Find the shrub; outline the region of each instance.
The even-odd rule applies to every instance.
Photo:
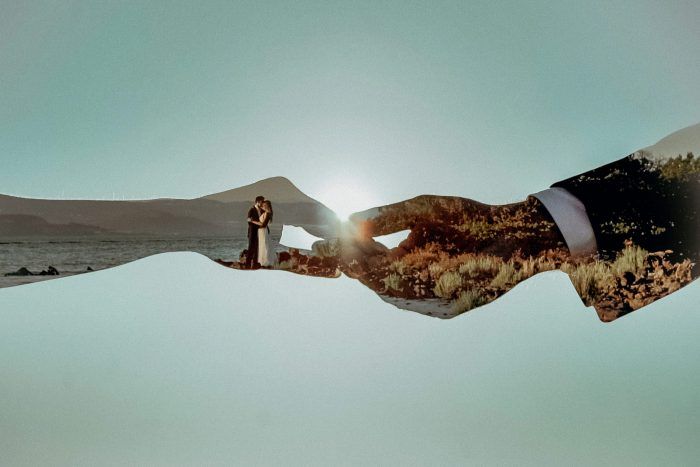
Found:
[[[455,313],[463,313],[486,303],[486,299],[475,289],[468,289],[468,290],[461,292],[457,299],[456,298],[452,305],[452,311]]]
[[[584,302],[589,306],[596,299],[600,292],[607,284],[611,284],[613,280],[613,275],[609,266],[604,262],[600,261],[596,261],[591,263],[584,263],[575,266],[569,263],[564,263],[561,269],[568,274],[576,290]]]
[[[503,262],[500,258],[489,255],[478,255],[470,258],[460,265],[458,269],[460,273],[469,277],[477,276],[482,273],[485,273],[489,275],[495,275],[498,271]]]
[[[430,243],[421,248],[417,248],[406,254],[401,259],[402,263],[409,269],[424,269],[428,264],[433,263],[438,261],[440,257],[439,252],[440,246],[435,243]]]
[[[662,178],[673,181],[675,180],[686,181],[693,179],[693,176],[697,177],[696,174],[700,173],[700,157],[696,158],[693,153],[687,153],[685,158],[680,154],[659,164]]]
[[[520,275],[519,279],[524,280],[540,272],[557,269],[554,262],[546,258],[540,257],[535,258],[529,257],[528,259],[522,260],[521,267],[519,271]]]
[[[401,275],[403,275],[406,271],[406,266],[403,261],[399,260],[396,260],[390,264],[389,269]]]
[[[489,286],[499,289],[505,289],[510,287],[516,284],[520,279],[520,274],[515,268],[512,261],[506,263],[502,263],[497,274],[491,282]]]
[[[637,275],[643,270],[648,251],[635,245],[631,245],[626,247],[622,252],[618,253],[617,257],[610,267],[613,274],[620,277],[626,272],[631,272],[636,275]]]
[[[469,236],[478,239],[488,239],[494,237],[494,225],[484,220],[477,220],[469,218],[463,220],[462,224],[455,226],[457,230],[464,233]]]
[[[462,277],[459,273],[452,271],[447,271],[442,274],[436,282],[436,286],[432,289],[436,296],[447,299],[451,298],[456,291],[462,286]]]
[[[431,278],[436,279],[441,276],[441,275],[445,270],[445,269],[442,264],[436,262],[428,265],[428,270]]]
[[[382,279],[385,285],[385,291],[392,289],[397,291],[401,291],[400,285],[401,277],[400,275],[394,273],[390,273],[386,278]]]

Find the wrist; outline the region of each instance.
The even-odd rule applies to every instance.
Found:
[[[509,240],[514,242],[522,255],[537,257],[542,256],[569,257],[570,253],[564,236],[544,204],[538,199],[529,195],[524,201],[509,205],[501,206],[503,212],[498,216],[505,221],[513,229]]]
[[[545,190],[532,194],[527,199],[537,199],[541,213],[554,222],[567,247],[571,256],[585,256],[597,253],[597,246],[596,237],[585,207],[579,199],[566,189],[559,187],[551,187]]]

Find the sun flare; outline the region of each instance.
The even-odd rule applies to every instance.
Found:
[[[377,200],[364,185],[352,180],[333,180],[323,187],[316,198],[318,200],[333,210],[341,221],[346,221],[352,213],[365,210],[373,207],[377,205]]]

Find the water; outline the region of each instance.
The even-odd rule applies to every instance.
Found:
[[[113,236],[104,238],[87,237],[0,239],[0,288],[36,282],[58,277],[73,275],[87,272],[87,268],[91,267],[95,271],[116,266],[159,253],[181,251],[191,251],[203,254],[211,259],[221,259],[227,261],[236,261],[249,242],[245,236],[215,237],[175,237],[171,238],[153,237]],[[60,276],[4,276],[5,272],[15,272],[23,266],[35,273],[45,270],[51,265],[60,272]],[[273,232],[273,237],[278,245],[279,236]],[[279,252],[283,249],[277,246]]]

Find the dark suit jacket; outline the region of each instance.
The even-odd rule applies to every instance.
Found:
[[[253,238],[257,239],[257,231],[259,226],[248,221],[248,228],[247,235],[249,239]],[[256,207],[254,206],[248,210],[247,218],[250,218],[256,221],[259,221],[259,215]]]
[[[577,197],[584,205],[596,237],[599,252],[602,257],[613,259],[616,252],[624,248],[624,240],[629,239],[649,251],[672,250],[674,259],[679,260],[688,258],[697,263],[700,259],[700,159],[691,154],[674,156],[661,161],[648,157],[643,153],[636,153],[573,177],[554,183],[552,187],[562,187]]]

